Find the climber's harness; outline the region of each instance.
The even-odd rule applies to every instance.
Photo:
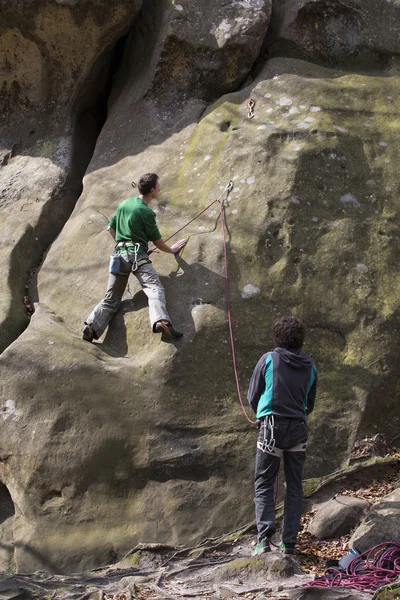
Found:
[[[132,266],[131,272],[136,272],[138,268],[145,264],[150,264],[151,260],[147,257],[142,258],[138,260],[138,253],[140,248],[140,244],[129,240],[117,243],[114,250],[114,254],[110,258],[110,265],[109,272],[115,275],[120,275],[129,276],[129,271],[128,273],[121,271],[121,250],[124,249],[131,255],[133,254],[133,260],[130,259]],[[130,248],[128,252],[128,247]]]
[[[306,451],[306,443],[302,442],[291,448],[287,449],[282,449],[277,447],[274,435],[275,420],[273,415],[268,415],[262,422],[261,426],[263,429],[263,441],[257,441],[257,448],[264,453],[281,458],[285,452],[293,452]],[[267,429],[271,430],[269,440],[267,434]]]

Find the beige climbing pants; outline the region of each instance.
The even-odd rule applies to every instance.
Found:
[[[132,271],[132,263],[135,255],[128,253],[123,253],[121,257],[121,274],[115,275],[110,273],[108,283],[107,290],[104,298],[93,310],[87,319],[87,323],[92,325],[94,331],[99,338],[102,335],[112,318],[118,310],[129,279],[129,275],[133,272],[148,298],[150,322],[153,332],[156,323],[162,319],[170,323],[170,318],[166,309],[165,291],[156,271],[151,263],[146,263],[140,266],[134,271]],[[137,257],[138,262],[142,259],[148,256],[140,253]]]

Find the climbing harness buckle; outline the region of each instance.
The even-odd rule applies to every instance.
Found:
[[[254,117],[254,112],[255,104],[256,104],[254,99],[250,98],[248,101],[248,118],[251,119]]]

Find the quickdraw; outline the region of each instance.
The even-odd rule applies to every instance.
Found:
[[[247,105],[249,110],[248,111],[248,118],[251,119],[254,117],[254,111],[256,103],[254,99],[250,98],[248,101]]]

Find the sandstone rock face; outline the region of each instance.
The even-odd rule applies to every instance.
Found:
[[[2,1],[0,5],[0,125],[1,129],[0,150],[0,209],[2,216],[0,227],[0,265],[2,273],[10,274],[0,283],[0,351],[7,347],[27,325],[28,319],[22,302],[30,269],[38,266],[44,252],[55,238],[70,214],[81,189],[81,180],[91,152],[86,143],[94,135],[100,116],[95,114],[93,106],[107,83],[107,73],[114,44],[127,31],[142,4],[141,0],[112,0],[105,5],[101,0],[95,0],[89,4],[80,0],[67,2],[21,0],[13,3]]]
[[[234,528],[253,517],[252,476],[256,435],[240,414],[228,344],[222,238],[217,204],[185,231],[190,243],[179,258],[155,253],[152,260],[165,285],[171,317],[186,332],[182,341],[166,344],[149,331],[147,306],[134,280],[130,283],[121,309],[101,341],[92,347],[79,339],[82,322],[105,292],[108,256],[114,248],[105,228],[118,203],[133,192],[129,184],[144,172],[155,171],[161,176],[162,194],[156,208],[159,227],[166,238],[219,196],[230,178],[235,185],[225,209],[228,227],[231,304],[240,380],[244,391],[258,357],[272,346],[270,327],[277,315],[292,313],[302,317],[309,328],[307,348],[313,355],[320,373],[320,391],[310,430],[308,475],[319,475],[337,467],[348,455],[358,434],[373,430],[396,436],[400,421],[397,398],[399,293],[397,224],[399,176],[396,163],[398,148],[399,79],[395,71],[370,75],[345,72],[284,56],[257,63],[256,78],[245,81],[261,51],[271,14],[271,3],[263,0],[189,3],[154,2],[124,3],[126,13],[112,12],[118,24],[85,7],[99,42],[108,22],[108,44],[130,29],[112,85],[107,116],[85,177],[83,192],[67,222],[47,253],[31,297],[40,302],[27,330],[0,356],[1,421],[0,426],[0,479],[10,492],[15,508],[13,530],[16,566],[21,571],[74,571],[105,564],[140,541],[187,543]],[[10,156],[0,172],[7,204],[6,235],[28,229],[34,240],[37,229],[31,205],[24,221],[22,173],[29,169],[33,196],[46,203],[49,220],[55,206],[63,207],[65,174],[76,173],[73,160],[61,169],[53,151]],[[24,318],[22,302],[25,279],[14,279],[26,269],[28,250],[21,250],[23,233],[2,244],[4,273],[2,344],[7,347]],[[275,33],[269,30],[263,48],[287,48],[285,38],[303,9],[323,4],[292,1],[274,6],[272,24],[282,22]],[[74,113],[67,99],[86,95],[90,76],[77,78],[73,96],[67,75],[59,106],[68,124]],[[89,62],[79,73],[91,73],[100,49],[76,52],[74,41],[74,55]],[[83,3],[58,7],[59,11],[72,11],[74,27],[83,27]],[[54,239],[54,222],[41,219],[48,233],[43,249]],[[388,18],[387,54],[399,52],[390,45],[393,26]],[[248,98],[256,100],[254,119],[248,119]],[[316,23],[310,19],[304,33],[312,39]],[[40,106],[42,87],[28,95]],[[303,56],[326,65],[302,45]],[[11,285],[21,303],[11,302]],[[370,55],[360,42],[359,57]],[[24,88],[30,89],[24,65]],[[349,65],[338,52],[338,64]],[[53,3],[43,4],[44,15]]]
[[[286,597],[292,600],[366,600],[370,597],[367,593],[363,593],[357,590],[346,589],[340,588],[328,588],[324,589],[314,588],[298,588],[290,590],[286,593]]]
[[[1,541],[0,554],[0,569],[3,571],[10,571],[12,568],[13,546],[12,548],[13,540],[13,527],[15,510],[13,502],[7,489],[2,483],[0,486],[0,537]]]
[[[328,0],[284,0],[274,4],[274,26],[270,31],[269,56],[290,56],[303,59],[333,67],[345,67],[369,70],[382,70],[399,66],[400,8],[397,2],[392,0],[346,0],[339,2]]]
[[[400,488],[398,488],[373,506],[364,522],[355,531],[350,541],[350,545],[356,547],[360,552],[364,552],[369,549],[381,543],[393,541],[398,541],[400,534],[400,510],[399,506],[400,494]]]
[[[348,534],[358,525],[370,505],[366,500],[344,496],[336,496],[338,497],[324,503],[318,507],[314,516],[307,530],[319,539],[333,539]]]

